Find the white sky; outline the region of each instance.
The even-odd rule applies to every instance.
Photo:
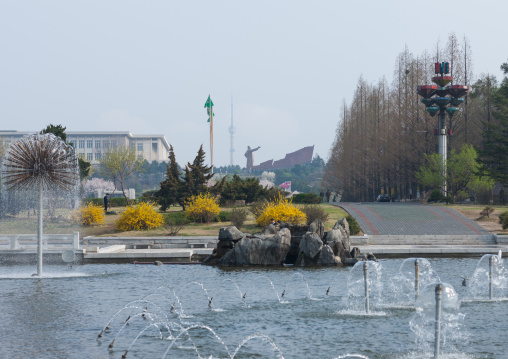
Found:
[[[248,145],[262,148],[254,154],[255,165],[269,159],[277,159],[304,146],[315,145],[315,153],[326,159],[334,137],[342,99],[350,100],[360,75],[372,83],[385,74],[390,82],[397,54],[407,45],[414,54],[433,49],[438,39],[444,46],[450,32],[454,31],[459,38],[467,35],[472,48],[475,74],[490,72],[501,79],[500,65],[508,60],[506,15],[508,11],[508,2],[504,1],[349,1],[300,1],[296,0],[218,1],[206,0],[166,1],[90,1],[28,1],[0,0],[0,130],[40,130],[50,123],[65,125],[68,131],[130,131],[135,134],[164,134],[175,150],[179,164],[192,161],[201,143],[209,156],[209,130],[204,104],[209,93],[215,105],[214,148],[214,165],[229,165],[231,96],[234,102],[235,140],[235,163],[245,167],[244,153]]]

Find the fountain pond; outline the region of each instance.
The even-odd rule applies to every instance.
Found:
[[[424,314],[430,310],[418,303],[433,295],[432,283],[427,283],[423,273],[420,285],[420,295],[415,307],[415,290],[410,272],[413,264],[393,259],[369,263],[370,313],[364,313],[363,268],[325,268],[307,269],[288,267],[277,269],[240,269],[226,270],[205,266],[139,266],[122,264],[70,266],[46,266],[42,278],[32,277],[33,267],[0,267],[0,306],[2,314],[0,357],[67,358],[381,358],[433,358],[432,320]],[[439,280],[450,285],[456,294],[456,305],[444,306],[440,358],[508,358],[508,344],[506,340],[508,307],[507,294],[501,277],[494,289],[497,300],[476,300],[478,294],[472,295],[469,286],[462,286],[462,277],[472,278],[481,262],[474,258],[452,259],[430,259],[419,267],[430,266]],[[392,292],[407,290],[411,293],[405,296]]]

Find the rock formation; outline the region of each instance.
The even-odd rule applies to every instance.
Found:
[[[350,249],[350,230],[347,220],[343,218],[337,222],[329,232],[325,232],[323,222],[317,219],[308,226],[291,226],[285,223],[280,226],[269,225],[263,229],[262,234],[253,236],[243,233],[233,226],[220,228],[219,241],[212,255],[204,260],[204,264],[224,266],[280,266],[286,264],[293,264],[297,266],[331,266],[352,265],[361,260],[376,260],[373,254],[360,254],[358,247]]]
[[[270,236],[261,235],[255,236],[245,236],[234,245],[234,247],[218,260],[219,266],[279,266],[283,265],[287,254],[289,252],[291,241],[291,236],[290,232],[287,228],[283,228],[275,234]]]

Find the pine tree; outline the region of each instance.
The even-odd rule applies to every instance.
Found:
[[[189,189],[192,195],[196,195],[200,193],[205,192],[207,189],[206,185],[213,176],[211,172],[211,167],[205,165],[205,153],[201,145],[195,158],[192,164],[188,163],[187,167],[189,168],[189,175],[192,180],[192,184],[191,184]]]
[[[64,127],[61,125],[55,125],[51,124],[41,131],[41,134],[46,134],[51,133],[58,137],[60,137],[65,143],[66,141],[66,135],[65,130],[66,132],[66,127]]]
[[[205,153],[201,145],[195,158],[192,164],[188,163],[184,180],[186,184],[185,186],[188,192],[188,196],[197,195],[204,192],[209,192],[213,194],[219,194],[224,187],[225,178],[213,185],[209,185],[210,180],[213,178],[212,167],[205,165]]]
[[[178,198],[181,196],[183,188],[183,184],[181,180],[181,173],[179,169],[173,147],[170,144],[169,157],[169,164],[166,165],[166,175],[165,179],[161,184],[161,188],[153,195],[157,198],[157,202],[161,205],[161,211],[166,211],[169,207],[175,203],[179,203]]]
[[[166,178],[161,184],[161,188],[154,195],[161,206],[161,210],[165,211],[170,206],[177,203],[185,210],[186,208],[186,202],[191,196],[206,192],[217,194],[221,191],[224,185],[225,178],[213,186],[207,187],[207,183],[214,176],[211,172],[211,167],[205,165],[205,153],[201,146],[192,164],[188,163],[184,170],[183,177],[177,163],[173,148],[174,147],[170,146],[169,157],[169,164],[167,165]]]

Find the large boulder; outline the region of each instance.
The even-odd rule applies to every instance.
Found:
[[[325,238],[324,237],[324,225],[321,219],[315,219],[309,226],[308,231],[314,233],[318,234],[321,239]]]
[[[245,235],[234,226],[230,226],[228,227],[224,227],[220,228],[219,235],[219,241],[223,240],[236,241],[242,239]]]
[[[338,266],[342,265],[342,262],[340,257],[335,255],[334,252],[331,247],[327,245],[323,245],[323,247],[318,258],[317,263],[318,266]]]
[[[202,262],[204,264],[213,265],[217,265],[219,260],[227,253],[234,248],[236,243],[247,235],[240,231],[234,226],[229,227],[224,227],[220,228],[219,235],[219,240],[216,247],[213,251],[211,255],[205,258]]]
[[[306,257],[313,258],[320,252],[323,246],[323,243],[320,237],[317,233],[307,232],[301,239],[299,248],[301,253],[303,253]]]
[[[246,236],[236,243],[233,249],[226,253],[218,262],[219,266],[279,266],[283,264],[286,256],[289,251],[291,242],[291,232],[287,229],[282,229],[274,235],[268,236],[258,235],[260,236]]]
[[[299,254],[294,264],[296,266],[313,266],[317,265],[320,253],[323,247],[323,243],[321,239],[317,233],[307,232],[301,239],[299,247]]]
[[[334,224],[334,229],[339,228],[339,226],[343,228],[346,232],[349,237],[350,235],[350,228],[346,218],[345,217],[338,221],[337,221],[335,225]]]
[[[325,238],[325,243],[331,242],[340,238],[343,246],[347,252],[350,252],[350,233],[349,226],[347,220],[344,218],[336,222],[332,230],[328,232]],[[328,238],[329,234],[333,237]]]
[[[325,239],[325,243],[331,247],[335,256],[339,256],[343,260],[350,257],[350,252],[347,246],[349,243],[349,238],[343,228],[339,227],[340,228],[330,230],[326,235]]]

